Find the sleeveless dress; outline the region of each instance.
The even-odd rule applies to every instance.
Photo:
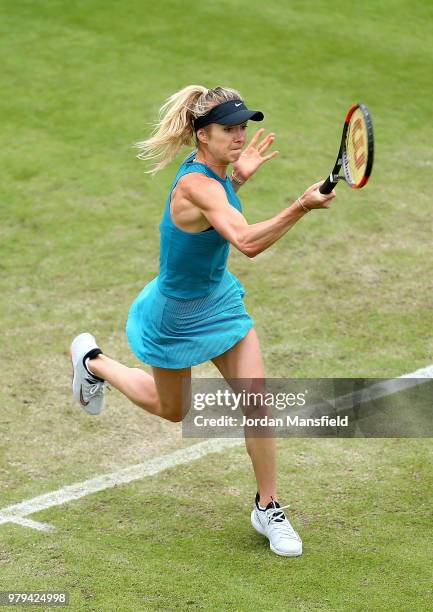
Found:
[[[160,274],[144,287],[131,306],[126,325],[126,334],[133,353],[146,364],[158,367],[174,369],[190,367],[207,361],[225,352],[246,336],[253,323],[244,306],[243,299],[245,288],[227,268],[227,261],[230,243],[213,228],[199,232],[186,232],[175,225],[170,214],[170,203],[173,190],[181,177],[189,173],[202,173],[220,182],[226,193],[229,203],[241,212],[241,203],[234,190],[229,177],[221,178],[206,165],[193,161],[196,150],[186,158],[175,177],[169,193],[160,227]]]

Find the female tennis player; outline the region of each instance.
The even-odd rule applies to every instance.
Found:
[[[251,258],[269,248],[312,209],[328,208],[335,192],[323,196],[318,189],[322,181],[311,186],[291,205],[272,218],[250,225],[243,215],[237,191],[263,164],[276,156],[278,151],[266,153],[274,141],[274,132],[264,136],[264,129],[259,130],[246,147],[247,121],[263,121],[263,113],[248,109],[238,91],[228,88],[207,89],[201,86],[188,86],[171,96],[161,108],[159,120],[151,138],[137,144],[141,160],[158,160],[149,172],[154,173],[165,167],[178,153],[184,145],[197,147],[182,163],[171,186],[160,226],[160,273],[141,292],[131,306],[126,327],[127,337],[134,354],[153,369],[151,375],[138,368],[127,367],[105,355],[90,333],[82,333],[72,341],[73,395],[89,414],[98,414],[103,408],[106,382],[119,390],[135,404],[151,413],[174,422],[181,421],[192,399],[184,387],[191,377],[191,367],[211,360],[225,379],[265,380],[264,366],[258,338],[243,302],[245,289],[236,277],[227,270],[227,261],[230,244]],[[276,478],[276,446],[274,437],[246,437],[246,448],[251,459],[257,483],[257,492],[251,516],[252,526],[269,539],[271,549],[278,555],[297,556],[302,554],[302,541],[286,517],[278,501]],[[234,169],[230,177],[227,173],[229,165]]]

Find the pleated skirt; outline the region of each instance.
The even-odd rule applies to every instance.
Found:
[[[224,353],[244,338],[254,323],[245,308],[243,298],[246,292],[244,287],[234,275],[226,270],[221,281],[208,296],[188,300],[169,297],[162,294],[158,286],[158,276],[148,283],[133,302],[129,311],[126,327],[126,334],[131,348],[136,357],[146,364],[162,368],[177,369],[198,365]]]

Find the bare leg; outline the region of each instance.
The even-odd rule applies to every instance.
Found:
[[[258,339],[255,330],[251,329],[245,338],[225,353],[212,360],[224,378],[263,379],[265,378],[263,362]],[[266,506],[272,499],[277,499],[276,470],[276,442],[274,437],[250,437],[246,435],[245,440],[247,450],[252,462],[260,498],[260,506]]]
[[[154,377],[138,368],[130,368],[102,354],[88,362],[89,368],[95,375],[105,380],[112,386],[119,390],[135,404],[153,414],[174,422],[180,421],[185,411],[185,406],[189,407],[187,393],[189,385],[185,383],[185,379],[189,380],[191,375],[191,368],[173,369],[153,368]]]

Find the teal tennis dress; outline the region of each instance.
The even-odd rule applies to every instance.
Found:
[[[171,217],[170,208],[171,195],[178,181],[183,175],[194,172],[204,174],[219,181],[225,190],[229,203],[241,212],[241,203],[234,190],[229,177],[221,178],[204,164],[194,161],[195,151],[182,164],[171,187],[160,226],[160,274],[144,287],[131,306],[126,326],[127,338],[133,352],[142,362],[156,367],[177,369],[197,365],[224,353],[242,339],[253,325],[253,321],[246,311],[243,301],[245,290],[242,284],[227,268],[227,260],[229,253],[229,242],[213,228],[199,232],[186,232],[175,225]]]

